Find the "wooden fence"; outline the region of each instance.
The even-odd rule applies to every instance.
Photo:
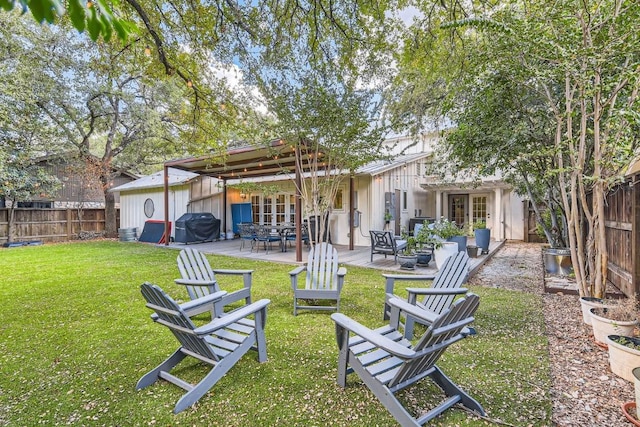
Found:
[[[630,180],[615,188],[607,197],[607,204],[605,210],[605,229],[608,258],[608,280],[628,296],[632,296],[638,292],[640,283],[638,279],[638,268],[640,263],[638,245],[638,234],[640,230],[640,222],[638,216],[640,212],[638,200],[640,193],[635,186],[629,184],[634,181]]]
[[[81,231],[89,233],[102,233],[105,229],[105,213],[104,208],[88,208],[82,210],[82,222],[79,218],[79,211],[75,209],[44,209],[16,208],[14,216],[14,241],[27,241],[59,242],[78,239]],[[3,207],[0,211],[0,244],[8,242],[8,220],[9,210]]]
[[[605,231],[608,256],[608,281],[623,292],[626,296],[640,295],[640,182],[636,184],[639,179],[639,175],[635,175],[615,188],[608,194],[605,210]],[[531,206],[525,205],[525,241],[534,242],[544,242],[535,233],[535,214]]]

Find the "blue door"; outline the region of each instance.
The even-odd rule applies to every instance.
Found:
[[[233,229],[234,234],[239,234],[238,223],[249,223],[253,222],[252,207],[251,202],[246,203],[235,203],[231,204],[231,208]]]

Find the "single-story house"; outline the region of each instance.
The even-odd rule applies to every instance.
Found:
[[[340,188],[329,217],[329,228],[334,244],[364,246],[370,245],[369,230],[380,230],[388,227],[398,234],[423,218],[435,219],[444,216],[466,225],[485,219],[494,239],[523,239],[523,224],[525,213],[523,202],[500,177],[493,177],[472,188],[464,182],[440,181],[426,174],[426,166],[433,155],[437,135],[427,135],[417,140],[408,137],[389,139],[386,143],[392,153],[392,160],[375,162],[359,168],[351,178],[346,177]],[[250,206],[252,222],[275,225],[286,222],[294,222],[296,205],[296,188],[292,174],[281,174],[281,165],[264,174],[252,178],[250,167],[268,168],[268,162],[254,157],[256,148],[231,150],[225,164],[216,169],[208,158],[193,158],[170,161],[165,164],[169,176],[168,197],[168,220],[173,222],[184,212],[209,212],[222,221],[223,232],[234,231],[234,205]],[[163,172],[158,173],[112,190],[121,192],[121,227],[141,227],[146,219],[164,219]],[[245,194],[232,187],[243,180],[278,184],[277,194]],[[150,216],[144,216],[144,207],[147,199],[152,200],[154,209]],[[349,215],[353,208],[355,219],[352,229]],[[390,213],[392,218],[389,224],[385,224],[385,213]]]

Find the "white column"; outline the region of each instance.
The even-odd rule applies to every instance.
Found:
[[[503,190],[500,188],[496,188],[494,191],[494,212],[493,216],[495,235],[492,231],[492,237],[497,241],[504,240],[504,213],[502,204],[502,200]]]
[[[442,209],[442,193],[440,190],[436,190],[435,193],[435,219],[438,221],[443,214]]]

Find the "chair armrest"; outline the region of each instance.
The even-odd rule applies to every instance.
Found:
[[[270,300],[266,299],[262,299],[254,303],[242,307],[225,314],[220,317],[216,318],[211,322],[195,329],[194,332],[198,335],[208,335],[215,331],[225,327],[260,311],[265,310],[267,305],[270,304]]]
[[[433,280],[434,276],[428,275],[410,275],[388,274],[381,274],[386,280],[385,289],[385,293],[389,294],[393,294],[394,292],[395,281],[424,281]]]
[[[437,316],[436,314],[424,309],[418,307],[398,298],[391,298],[388,303],[392,307],[397,307],[398,309],[406,314],[418,319],[419,320],[426,323],[432,323]]]
[[[249,274],[253,273],[254,270],[240,270],[220,269],[214,269],[212,270],[215,274],[228,275],[238,275]]]
[[[175,279],[174,281],[176,284],[190,286],[211,286],[216,285],[217,281],[202,280],[192,279]]]
[[[330,316],[338,326],[344,329],[352,332],[367,341],[402,359],[409,359],[415,356],[415,351],[400,344],[380,334],[340,313],[335,313]]]
[[[466,294],[469,290],[465,288],[407,288],[406,290],[409,294],[422,295],[453,295]]]
[[[225,275],[243,275],[243,287],[249,289],[251,288],[252,284],[252,274],[254,270],[240,270],[218,269],[213,269],[214,274]]]
[[[201,307],[205,305],[212,305],[219,301],[226,295],[227,295],[227,291],[218,291],[220,292],[215,292],[197,299],[186,302],[187,303],[180,304],[180,308],[187,313],[191,310],[195,308]],[[155,313],[151,315],[151,316],[154,321],[158,318],[157,314]]]
[[[419,281],[417,280],[424,281],[432,280],[436,277],[433,275],[410,275],[390,274],[382,274],[382,276],[388,279],[399,280],[412,280]]]
[[[306,270],[306,265],[302,265],[300,266],[299,266],[289,272],[290,276],[296,276]]]

